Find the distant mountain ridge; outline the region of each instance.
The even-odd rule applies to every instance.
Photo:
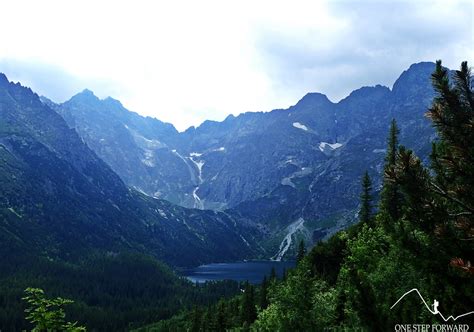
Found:
[[[267,235],[262,246],[275,254],[292,225],[303,217],[304,223],[291,239],[305,238],[308,242],[316,241],[356,220],[360,176],[367,168],[378,186],[384,157],[385,141],[390,120],[394,117],[399,123],[402,143],[415,150],[420,156],[427,158],[434,131],[423,115],[434,95],[429,79],[435,65],[429,61],[411,65],[395,82],[392,89],[382,86],[364,87],[354,91],[338,103],[332,103],[324,94],[308,93],[295,105],[285,110],[280,109],[269,112],[245,113],[238,116],[229,116],[222,122],[206,121],[197,128],[192,127],[181,133],[177,132],[172,125],[127,111],[118,101],[111,98],[100,100],[87,90],[59,105],[51,105],[100,157],[130,186],[144,193],[187,207],[224,210],[251,222],[259,223]]]

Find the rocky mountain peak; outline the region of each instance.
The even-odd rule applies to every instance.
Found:
[[[351,92],[350,95],[343,99],[337,104],[341,105],[350,104],[355,102],[357,103],[361,101],[372,101],[384,98],[390,93],[390,89],[388,87],[380,85],[374,86],[365,86]]]
[[[100,100],[94,93],[94,92],[88,89],[84,89],[83,91],[73,96],[69,101],[70,102],[90,103],[95,103],[100,102]]]
[[[299,100],[295,107],[301,108],[305,108],[308,106],[323,105],[328,104],[332,104],[332,102],[328,99],[326,95],[325,95],[321,93],[314,92],[310,93],[307,93],[304,97]]]
[[[123,108],[123,106],[121,102],[120,101],[109,96],[103,100],[102,101],[107,104],[113,106]]]
[[[5,74],[0,72],[0,85],[10,84],[9,83],[9,82]]]
[[[410,93],[413,88],[422,88],[426,90],[431,90],[431,82],[430,78],[435,68],[435,64],[432,62],[419,62],[421,63],[412,64],[408,69],[403,72],[395,82],[393,86],[392,91],[395,96],[402,96]]]

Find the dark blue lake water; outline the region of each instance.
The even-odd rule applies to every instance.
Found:
[[[198,267],[184,271],[182,274],[193,282],[202,283],[208,281],[226,280],[245,281],[255,284],[261,283],[264,277],[270,275],[272,267],[274,267],[277,274],[280,278],[282,276],[284,271],[295,267],[295,262],[285,261],[286,262],[272,261],[248,261],[246,262],[224,263],[217,263],[202,265]]]

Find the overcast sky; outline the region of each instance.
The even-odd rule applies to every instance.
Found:
[[[105,1],[43,1],[0,1],[0,72],[57,102],[64,101],[85,88],[91,89],[101,98],[111,96],[121,101],[127,109],[173,123],[180,131],[207,119],[222,120],[229,114],[285,108],[296,103],[306,92],[321,92],[336,102],[355,89],[365,85],[383,84],[391,87],[398,76],[413,63],[441,59],[446,66],[456,69],[463,60],[474,62],[473,1],[276,1]]]

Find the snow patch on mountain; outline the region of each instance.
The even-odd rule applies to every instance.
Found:
[[[162,217],[167,219],[167,215],[166,214],[162,209],[158,209],[158,211],[161,217]]]
[[[304,130],[304,131],[308,131],[309,130],[308,127],[303,124],[302,124],[299,122],[295,122],[291,125],[293,125],[293,127]]]
[[[373,152],[374,153],[386,153],[386,149],[373,149],[372,153]]]
[[[334,143],[320,142],[319,146],[319,150],[322,152],[330,150],[334,150],[339,148],[343,146],[342,145],[341,143]]]

